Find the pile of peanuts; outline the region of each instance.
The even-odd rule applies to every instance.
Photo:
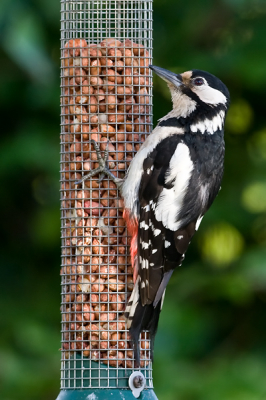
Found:
[[[131,152],[133,143],[138,142],[142,133],[149,132],[150,119],[146,115],[150,114],[149,97],[149,53],[143,47],[127,39],[123,43],[115,39],[106,39],[98,45],[93,43],[88,45],[84,39],[75,39],[68,42],[64,51],[63,66],[63,82],[64,94],[63,98],[64,106],[63,110],[65,130],[71,133],[82,134],[83,140],[87,140],[91,134],[99,133],[98,139],[108,135],[111,139],[116,135],[116,149],[118,160],[124,160],[125,145],[119,142],[127,142],[126,152]],[[135,144],[137,151],[139,145]]]
[[[134,364],[131,344],[124,317],[125,306],[133,289],[133,274],[129,252],[130,239],[127,234],[123,213],[123,203],[115,184],[105,177],[99,182],[99,174],[77,185],[75,181],[98,166],[97,155],[91,140],[98,142],[102,155],[108,143],[108,167],[116,177],[123,178],[132,158],[151,129],[149,97],[149,53],[142,46],[127,39],[123,42],[113,38],[104,40],[98,44],[89,44],[83,39],[72,39],[67,42],[63,51],[62,80],[62,132],[61,136],[62,154],[61,180],[63,258],[61,271],[63,292],[62,312],[63,320],[63,331],[62,350],[66,359],[74,351],[79,351],[85,357],[116,367],[132,368]],[[148,365],[150,358],[148,333],[143,332],[140,340],[141,358],[141,367]]]

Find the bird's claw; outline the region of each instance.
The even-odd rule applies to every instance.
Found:
[[[99,165],[97,168],[91,171],[87,174],[83,176],[80,180],[76,181],[75,180],[75,185],[77,185],[94,176],[95,175],[100,174],[98,180],[99,184],[103,179],[106,174],[116,185],[119,190],[120,190],[123,180],[118,178],[113,174],[111,172],[107,166],[106,163],[107,163],[108,155],[108,147],[109,141],[107,141],[106,147],[104,153],[104,157],[102,157],[99,145],[97,144],[95,140],[91,140],[94,146],[97,156],[97,161]]]

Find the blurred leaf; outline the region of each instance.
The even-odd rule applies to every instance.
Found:
[[[225,267],[233,261],[237,259],[241,253],[244,247],[244,241],[242,236],[240,232],[233,226],[227,223],[220,223],[211,227],[206,231],[201,239],[200,244],[200,250],[204,258],[217,267]]]
[[[0,159],[0,174],[5,174],[7,168],[9,172],[22,167],[30,169],[43,169],[44,171],[55,172],[58,174],[59,168],[58,164],[59,158],[59,145],[53,140],[47,138],[47,134],[45,129],[45,124],[39,125],[39,123],[34,123],[34,121],[30,121],[28,126],[22,128],[16,136],[17,137],[6,138],[5,142],[4,142],[0,151],[1,156]],[[48,125],[47,130],[50,129]]]
[[[48,247],[54,243],[58,243],[58,247],[60,244],[59,238],[60,232],[60,220],[59,202],[57,208],[51,208],[47,209],[43,207],[35,211],[31,221],[32,227],[32,231],[33,235],[31,239],[34,245],[43,248]]]
[[[55,380],[59,381],[60,374],[58,370],[59,358],[54,356],[45,357],[41,360],[37,358],[27,358],[15,350],[6,348],[0,352],[1,363],[0,370],[0,380],[2,381],[1,394],[1,400],[11,400],[15,399],[22,400],[29,397],[34,400],[41,400],[52,399],[53,393],[57,395],[58,385]]]
[[[57,207],[59,203],[58,182],[58,180],[51,176],[47,176],[39,175],[32,181],[32,185],[33,195],[35,199],[39,204],[44,205],[57,203]]]
[[[262,244],[266,244],[266,215],[261,215],[253,222],[252,227],[252,232],[254,237],[256,241]]]
[[[242,194],[242,201],[243,207],[245,207],[249,212],[256,213],[265,212],[266,210],[266,182],[256,182],[249,184],[244,190]]]
[[[263,400],[266,393],[266,383],[263,377],[266,364],[262,357],[253,357],[246,354],[225,358],[222,353],[220,356],[210,356],[206,362],[189,360],[182,358],[175,360],[170,358],[168,363],[164,365],[164,368],[159,368],[164,359],[159,359],[154,369],[154,380],[162,380],[162,384],[158,391],[155,386],[157,397],[164,400]]]
[[[226,120],[226,129],[229,129],[230,132],[234,134],[241,134],[246,133],[249,129],[251,125],[253,117],[253,112],[250,106],[247,101],[243,99],[234,100],[230,106]]]
[[[266,290],[266,251],[264,247],[259,247],[246,253],[242,260],[241,265],[241,270],[243,274],[253,287],[256,290]]]
[[[29,320],[26,316],[25,319],[26,320],[18,321],[17,328],[14,333],[15,333],[15,345],[28,354],[35,355],[35,356],[40,355],[46,359],[50,354],[54,354],[54,350],[51,350],[58,347],[59,343],[58,339],[59,339],[60,334],[54,330],[50,329],[43,322],[43,324],[38,321]]]
[[[247,144],[249,153],[250,156],[255,163],[264,162],[266,161],[266,128],[254,133],[250,138]]]
[[[36,20],[36,16],[28,10],[20,10],[20,12],[14,11],[12,10],[10,17],[10,22],[5,31],[2,41],[3,46],[5,50],[14,61],[18,63],[21,68],[25,69],[32,79],[42,83],[50,83],[55,77],[53,65],[46,52],[43,37],[44,39],[44,33],[42,29],[42,25]]]

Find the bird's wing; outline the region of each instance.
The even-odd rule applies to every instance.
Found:
[[[181,135],[174,135],[159,143],[143,164],[144,173],[141,181],[139,195],[140,202],[138,236],[138,249],[141,301],[143,305],[153,303],[155,307],[163,294],[169,279],[174,269],[182,263],[186,251],[197,226],[219,190],[222,173],[217,174],[202,167],[201,155],[197,154],[199,150],[196,145],[192,147],[186,143],[185,136]],[[211,195],[215,191],[215,196]]]
[[[165,273],[171,271],[182,262],[183,252],[179,252],[176,248],[174,234],[178,229],[178,216],[187,188],[193,166],[189,154],[188,147],[183,143],[181,135],[175,135],[160,142],[153,151],[145,160],[143,166],[144,172],[140,186],[139,197],[140,201],[139,214],[138,243],[139,270],[140,280],[140,289],[142,305],[153,303]],[[165,283],[160,287],[161,296],[167,283],[165,279]]]

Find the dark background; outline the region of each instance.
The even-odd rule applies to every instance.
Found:
[[[208,70],[221,78],[230,89],[232,101],[226,124],[226,146],[225,173],[221,191],[215,203],[204,219],[199,231],[193,240],[182,268],[175,273],[169,284],[156,342],[154,369],[154,384],[159,400],[264,400],[266,396],[266,252],[265,248],[266,238],[266,111],[265,107],[266,65],[266,1],[226,0],[211,1],[203,0],[154,0],[154,64],[180,73],[193,68]],[[59,0],[0,0],[0,83],[1,141],[0,156],[2,231],[0,313],[0,400],[54,400],[59,392],[60,349],[60,285],[59,271],[60,261],[59,163],[59,18]],[[165,84],[157,78],[154,83],[154,121],[167,113],[171,106],[169,93]]]

